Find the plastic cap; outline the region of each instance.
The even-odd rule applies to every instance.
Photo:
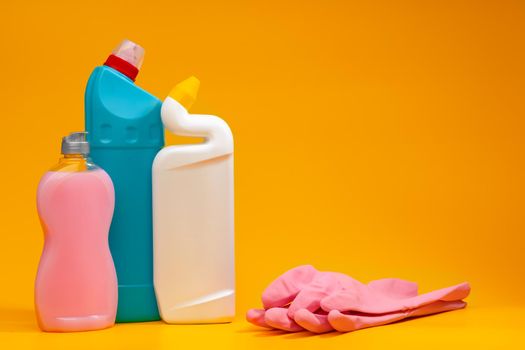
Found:
[[[124,60],[132,65],[138,69],[140,69],[142,65],[144,58],[144,49],[139,45],[129,40],[125,39],[112,51],[112,54]]]
[[[169,96],[177,101],[188,110],[192,106],[196,99],[200,84],[200,82],[195,76],[191,76],[178,84],[170,91]]]
[[[81,154],[85,155],[89,154],[90,149],[89,144],[87,140],[87,132],[72,132],[67,136],[63,137],[62,141],[61,150],[61,154]]]

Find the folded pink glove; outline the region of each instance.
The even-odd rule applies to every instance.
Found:
[[[294,332],[305,330],[320,333],[336,330],[345,332],[390,323],[406,318],[453,310],[465,307],[466,303],[459,301],[469,294],[470,286],[466,283],[424,294],[418,296],[418,287],[416,283],[392,278],[373,281],[366,285],[344,274],[331,272],[320,272],[310,265],[298,266],[286,272],[269,285],[263,293],[262,298],[264,309],[253,309],[248,311],[246,317],[249,322],[259,326]]]

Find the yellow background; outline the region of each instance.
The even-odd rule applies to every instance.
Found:
[[[525,4],[516,1],[119,1],[1,1],[0,6],[0,99],[1,204],[0,217],[0,341],[27,346],[142,348],[219,347],[236,348],[335,348],[461,346],[493,347],[522,342],[525,284],[524,178]],[[83,128],[83,94],[88,75],[124,37],[145,46],[147,55],[137,83],[162,99],[178,81],[195,74],[202,82],[199,98],[191,111],[219,115],[228,121],[236,138],[236,258],[239,319],[233,324],[214,326],[120,325],[107,331],[60,335],[39,333],[32,313],[33,283],[43,239],[35,207],[35,193],[39,177],[57,160],[61,136]],[[260,293],[273,278],[292,267],[306,262],[323,270],[342,271],[364,281],[382,277],[401,277],[419,282],[423,291],[469,280],[474,291],[465,310],[344,335],[283,335],[255,329],[242,320],[247,308],[258,306]],[[187,141],[168,136],[168,143]]]

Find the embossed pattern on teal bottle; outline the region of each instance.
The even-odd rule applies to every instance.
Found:
[[[152,163],[156,154],[164,146],[164,135],[160,115],[161,101],[138,86],[125,75],[114,69],[106,66],[99,66],[94,70],[89,79],[85,95],[85,125],[91,146],[91,158],[110,175],[115,187],[115,211],[109,234],[109,242],[117,273],[119,288],[117,316],[117,322],[134,322],[158,320],[159,315],[153,285],[152,210],[151,177]]]

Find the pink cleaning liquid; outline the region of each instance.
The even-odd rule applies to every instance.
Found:
[[[77,172],[65,171],[48,171],[40,181],[37,193],[37,207],[44,233],[45,241],[36,279],[35,290],[35,304],[39,326],[42,330],[60,332],[95,330],[110,327],[114,324],[117,306],[117,277],[108,244],[108,234],[114,208],[114,189],[110,178],[103,170],[97,169]]]

